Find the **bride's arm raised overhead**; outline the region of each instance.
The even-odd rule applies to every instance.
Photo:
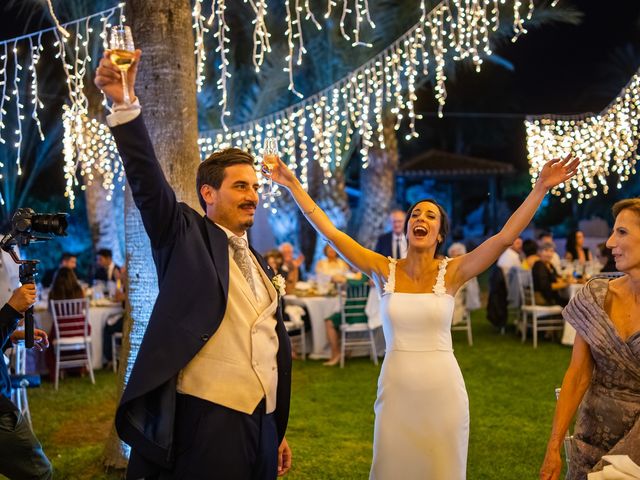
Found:
[[[563,159],[554,159],[549,161],[544,165],[532,190],[523,202],[508,220],[500,232],[488,239],[475,249],[465,255],[453,259],[450,264],[454,285],[458,288],[468,280],[483,272],[496,261],[499,256],[508,248],[527,226],[531,221],[548,190],[559,184],[567,181],[575,174],[580,163],[579,159],[569,154]]]
[[[263,166],[263,174],[271,176],[272,180],[287,189],[292,195],[298,206],[314,229],[327,240],[340,254],[346,260],[354,267],[370,277],[384,270],[389,262],[385,257],[362,246],[345,233],[336,228],[328,217],[303,188],[293,173],[279,157],[277,163],[271,170]]]

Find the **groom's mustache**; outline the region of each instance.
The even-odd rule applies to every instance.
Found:
[[[250,202],[245,202],[239,205],[239,208],[243,208],[250,207],[257,208],[257,202],[253,202],[249,201]]]

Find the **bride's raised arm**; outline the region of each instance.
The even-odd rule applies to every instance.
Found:
[[[336,228],[328,217],[302,187],[300,182],[279,157],[277,164],[270,170],[263,166],[263,173],[272,177],[273,181],[284,187],[291,193],[299,208],[316,231],[326,239],[340,254],[346,260],[354,267],[370,277],[375,273],[383,272],[389,262],[385,257],[362,246],[345,233]]]
[[[531,221],[548,190],[553,187],[570,179],[576,173],[580,160],[569,154],[563,159],[554,159],[547,162],[544,166],[532,190],[524,201],[508,220],[500,232],[488,239],[475,249],[467,254],[452,260],[454,283],[459,286],[486,270],[508,248],[527,226]]]

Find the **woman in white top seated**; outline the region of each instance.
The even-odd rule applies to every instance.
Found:
[[[339,257],[336,251],[328,243],[323,250],[325,257],[318,261],[315,267],[315,272],[318,278],[323,277],[331,281],[338,283],[344,283],[351,274],[351,270],[348,264]]]
[[[477,277],[473,277],[464,284],[458,291],[455,296],[455,303],[452,324],[455,325],[463,321],[465,310],[475,310],[481,307],[480,296],[480,290]],[[450,245],[447,251],[448,257],[453,258],[467,254],[466,246],[463,243],[457,242]]]

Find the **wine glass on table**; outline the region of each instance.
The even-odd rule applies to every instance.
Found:
[[[111,28],[109,40],[109,45],[110,51],[109,53],[110,59],[117,67],[120,71],[121,75],[124,95],[124,100],[125,104],[130,105],[131,101],[128,88],[127,79],[127,72],[135,58],[135,48],[130,28],[127,26],[119,25]]]
[[[267,137],[264,142],[263,149],[263,172],[268,175],[267,189],[268,187],[267,197],[270,203],[273,203],[273,181],[271,175],[272,170],[277,164],[279,154],[278,151],[278,142],[277,138],[271,137]]]

